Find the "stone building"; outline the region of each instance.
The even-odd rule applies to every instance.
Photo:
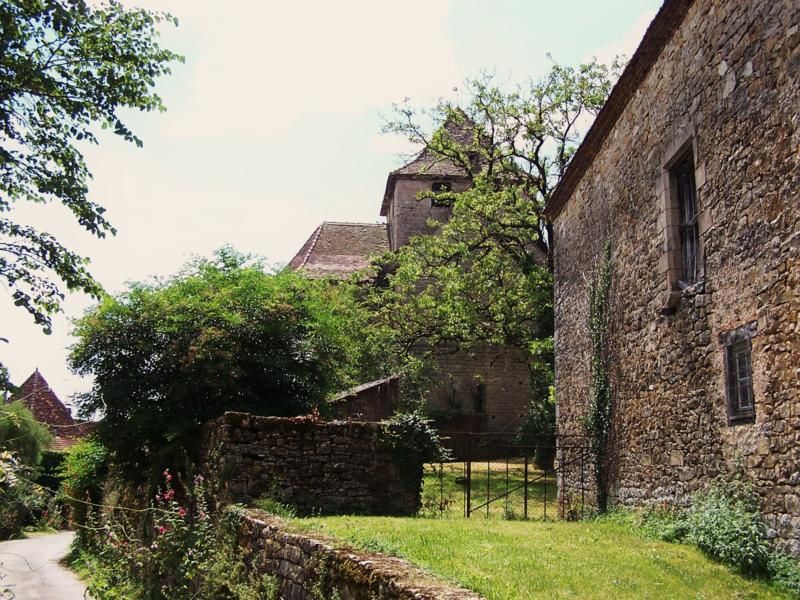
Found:
[[[556,372],[559,434],[581,433],[590,393],[590,350],[587,323],[587,284],[601,259],[606,239],[611,245],[611,281],[608,347],[613,406],[609,492],[612,500],[632,506],[655,501],[683,502],[717,475],[742,470],[754,481],[772,531],[796,554],[800,551],[800,177],[800,4],[796,0],[666,0],[571,163],[546,210],[554,225],[556,329]]]
[[[449,218],[451,208],[431,197],[425,199],[424,191],[462,191],[469,186],[470,177],[462,168],[423,149],[412,161],[389,174],[379,215],[386,218],[386,224],[338,223],[326,222],[319,227],[290,262],[288,267],[302,270],[312,277],[345,277],[368,266],[370,257],[403,246],[415,235],[433,233],[429,220],[444,222]],[[515,433],[523,421],[530,399],[529,373],[524,356],[513,349],[483,345],[466,352],[447,349],[434,353],[440,382],[431,392],[428,398],[429,411],[437,420],[443,430],[501,433]],[[448,133],[455,139],[468,134],[453,127]]]

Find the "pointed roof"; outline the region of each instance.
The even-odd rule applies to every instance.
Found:
[[[380,213],[381,216],[387,216],[389,206],[394,194],[394,188],[398,178],[431,178],[465,179],[470,175],[463,167],[446,158],[438,156],[425,147],[412,160],[401,167],[391,172],[388,176]],[[441,127],[448,135],[452,139],[462,146],[470,146],[473,142],[474,122],[460,109],[456,109],[457,119],[449,117]]]
[[[70,411],[56,395],[37,368],[25,381],[10,398],[9,402],[20,401],[32,414],[37,421],[47,426],[54,436],[50,448],[56,450],[62,450],[76,443],[80,438],[89,433],[93,427],[94,423],[77,421],[72,416]]]
[[[69,410],[54,393],[37,368],[11,397],[11,401],[21,401],[31,412],[36,420],[44,424],[61,426],[75,424]]]
[[[389,250],[388,238],[386,224],[378,223],[323,222],[313,233],[289,263],[288,267],[295,270],[301,270],[312,278],[329,276],[343,278],[369,266],[369,260],[371,256],[384,253]]]

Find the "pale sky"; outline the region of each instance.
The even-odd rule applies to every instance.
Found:
[[[577,64],[593,56],[608,62],[617,54],[631,55],[661,3],[657,0],[575,0],[567,2],[532,0],[347,0],[259,1],[177,0],[127,0],[127,4],[168,11],[178,17],[181,26],[163,30],[162,43],[187,59],[156,87],[169,109],[164,113],[129,113],[126,121],[145,143],[141,149],[109,135],[102,135],[100,146],[86,148],[87,163],[94,176],[89,197],[105,207],[119,234],[103,240],[93,239],[60,205],[19,206],[12,216],[56,235],[66,245],[91,259],[90,271],[109,292],[123,291],[126,282],[175,273],[192,255],[208,255],[225,243],[280,264],[288,261],[322,220],[376,222],[387,174],[401,162],[400,153],[409,151],[403,141],[380,134],[381,114],[390,114],[391,104],[409,97],[417,105],[432,105],[438,97],[457,98],[464,79],[489,69],[509,84],[541,75],[548,69],[547,52],[561,64]],[[0,344],[0,360],[9,367],[13,383],[20,384],[37,366],[63,401],[91,384],[70,373],[66,363],[71,318],[81,315],[92,302],[81,294],[70,295],[50,337],[43,334],[22,310],[13,307],[9,290],[0,287],[0,336],[9,338],[11,344]]]

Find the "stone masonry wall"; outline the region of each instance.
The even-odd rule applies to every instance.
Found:
[[[755,0],[751,2],[696,0],[619,118],[555,223],[557,423],[561,434],[580,433],[590,391],[586,277],[602,251],[603,240],[609,236],[613,249],[611,344],[615,406],[612,496],[620,503],[634,505],[663,500],[681,503],[719,474],[742,468],[754,480],[772,531],[793,552],[800,555],[800,197],[800,5],[794,0]],[[665,306],[664,251],[664,162],[676,143],[689,135],[694,146],[704,281],[683,291],[672,314],[661,314]],[[755,423],[728,426],[722,335],[753,323],[752,356]]]
[[[483,432],[515,434],[523,422],[531,397],[528,366],[522,353],[510,347],[499,348],[483,344],[468,351],[453,352],[445,348],[436,352],[434,359],[439,370],[437,385],[428,398],[428,408],[433,414],[449,412],[466,415],[481,415],[483,419]],[[479,386],[483,386],[484,403],[482,408],[477,398],[480,393]]]
[[[251,569],[277,577],[280,586],[279,597],[283,600],[315,600],[337,596],[343,600],[482,600],[478,594],[449,585],[436,579],[405,561],[397,558],[344,549],[325,539],[289,532],[283,522],[261,511],[249,511],[241,520],[240,543],[243,554],[249,558]]]
[[[420,502],[421,478],[407,475],[412,469],[401,471],[392,452],[382,444],[380,424],[367,422],[322,422],[305,418],[262,417],[243,413],[228,412],[218,419],[207,424],[204,433],[205,470],[220,483],[220,501],[245,501],[265,495],[290,504],[303,513],[408,515],[416,513]]]

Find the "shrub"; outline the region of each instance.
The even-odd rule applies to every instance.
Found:
[[[100,502],[102,485],[108,472],[107,455],[106,447],[92,437],[81,441],[68,450],[59,468],[58,473],[62,480],[61,489],[62,498],[69,507],[71,520],[79,525],[84,525],[87,517],[87,507],[86,500],[96,503]],[[84,535],[84,530],[79,528],[79,535]]]
[[[19,400],[8,404],[0,404],[0,450],[4,450],[14,452],[18,459],[25,464],[34,467],[40,464],[43,449],[51,442],[52,436],[45,426],[35,421],[31,412]]]
[[[696,497],[693,505],[686,516],[687,540],[695,544],[706,553],[748,575],[763,575],[768,573],[770,550],[766,528],[759,510],[758,501],[749,483],[741,479],[727,479],[719,478],[710,485],[706,491]]]
[[[776,585],[789,593],[791,597],[800,599],[800,562],[784,554],[776,552],[770,557],[769,566],[769,573],[771,578]]]
[[[0,539],[9,539],[20,535],[23,526],[27,519],[32,521],[34,516],[44,510],[48,498],[42,489],[30,480],[33,475],[33,470],[18,459],[14,453],[3,450],[0,454]]]

